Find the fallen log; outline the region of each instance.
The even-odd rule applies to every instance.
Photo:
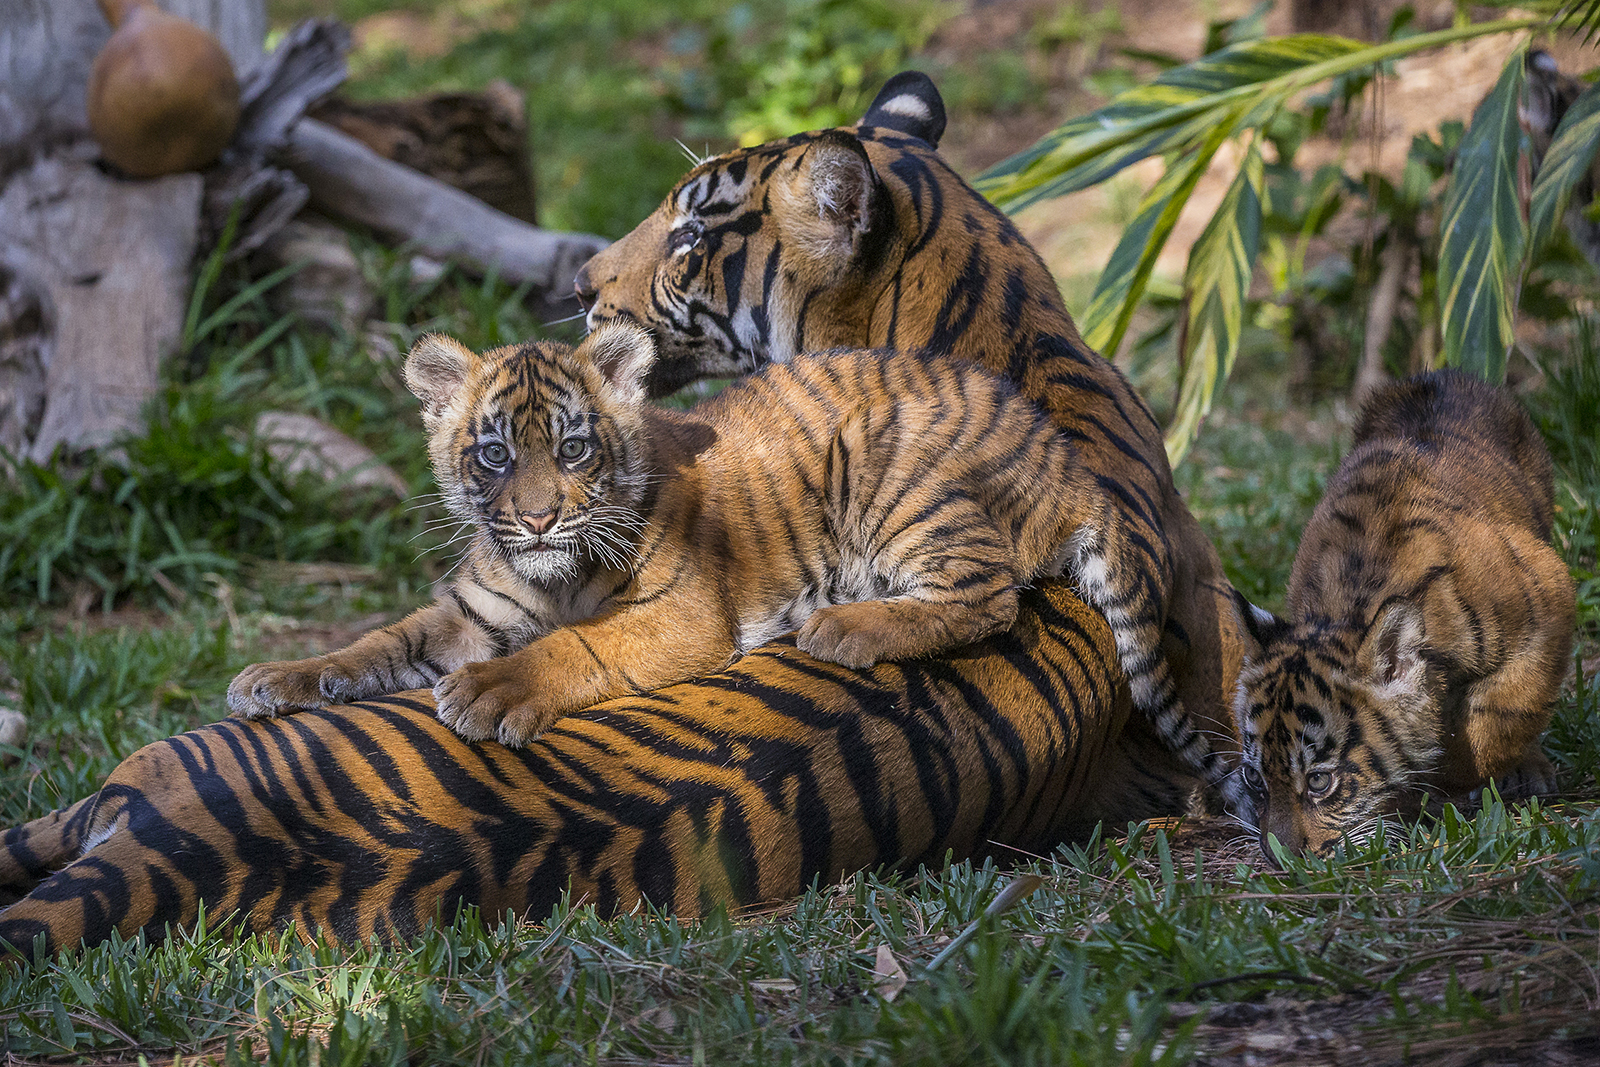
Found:
[[[354,221],[431,258],[454,261],[518,284],[528,283],[552,310],[579,310],[570,295],[574,276],[585,261],[608,244],[604,238],[587,234],[550,231],[526,224],[457,189],[384,158],[353,138],[317,120],[303,119],[289,130],[281,160],[309,188],[312,206],[326,214]]]

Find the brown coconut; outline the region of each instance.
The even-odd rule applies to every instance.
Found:
[[[193,23],[158,9],[152,0],[98,0],[115,31],[91,68],[88,85],[88,124],[106,159],[131,176],[151,177],[200,169],[215,161],[232,136],[239,117],[239,87],[232,64],[217,38]]]

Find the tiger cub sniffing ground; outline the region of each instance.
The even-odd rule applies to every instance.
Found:
[[[836,351],[775,366],[686,413],[648,405],[644,385],[656,355],[648,333],[622,323],[603,326],[576,350],[548,342],[504,348],[478,356],[445,337],[424,338],[407,359],[406,382],[422,400],[434,469],[451,512],[477,527],[458,581],[439,601],[341,651],[299,662],[262,664],[244,670],[229,689],[230,707],[247,718],[434,685],[440,719],[465,737],[525,744],[561,716],[601,701],[717,671],[738,654],[799,626],[798,647],[816,657],[856,668],[948,650],[1006,629],[1017,616],[1017,589],[1039,575],[1062,573],[1091,494],[1078,471],[1074,448],[1047,417],[1006,380],[963,361],[869,350]]]
[[[1553,465],[1530,418],[1510,396],[1469,376],[1447,370],[1393,385],[1376,395],[1362,411],[1353,444],[1309,522],[1294,562],[1287,594],[1287,621],[1257,613],[1252,631],[1262,647],[1241,677],[1236,713],[1241,739],[1245,821],[1257,829],[1269,858],[1268,834],[1295,852],[1327,853],[1346,833],[1359,841],[1381,815],[1413,812],[1424,795],[1460,798],[1496,778],[1503,796],[1527,796],[1555,789],[1554,771],[1537,742],[1568,664],[1575,623],[1574,589],[1566,567],[1550,546]]]

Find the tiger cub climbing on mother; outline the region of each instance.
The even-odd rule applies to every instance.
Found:
[[[810,352],[849,345],[954,356],[1010,379],[1062,429],[1091,475],[1081,508],[1093,512],[1074,540],[1069,572],[1078,591],[1110,623],[1135,704],[1185,769],[1236,801],[1235,736],[1218,684],[1239,665],[1234,601],[1216,554],[1174,487],[1159,425],[1116,366],[1086,346],[1062,305],[1049,271],[1007,218],[967,187],[934,152],[945,123],[942,101],[927,76],[908,71],[889,81],[858,128],[817,131],[726,154],[691,169],[649,218],[588,262],[575,281],[592,329],[617,318],[639,323],[653,334],[662,355],[648,379],[653,392],[669,392],[697,373],[739,375]]]
[[[1511,396],[1464,374],[1446,370],[1389,386],[1365,405],[1352,444],[1306,528],[1290,574],[1286,620],[1251,612],[1248,631],[1260,645],[1241,677],[1236,711],[1243,749],[1244,821],[1256,829],[1270,859],[1268,835],[1293,852],[1326,853],[1345,836],[1369,836],[1379,816],[1414,812],[1423,795],[1460,799],[1495,778],[1506,798],[1550,792],[1557,783],[1538,742],[1567,666],[1575,630],[1575,593],[1569,571],[1551,546],[1552,461],[1532,421]]]
[[[1019,586],[1060,573],[1091,496],[1065,437],[1012,383],[950,358],[846,349],[772,366],[686,413],[647,404],[643,378],[656,361],[653,341],[638,326],[603,324],[576,350],[554,342],[510,346],[478,356],[446,337],[419,340],[406,365],[406,380],[422,401],[431,457],[445,502],[475,533],[458,580],[436,603],[337,652],[296,662],[259,664],[243,671],[229,693],[234,711],[253,718],[296,707],[433,687],[440,719],[465,737],[525,745],[564,715],[606,700],[713,673],[741,654],[799,627],[798,647],[819,659],[857,668],[951,650],[1007,629],[1017,619]]]
[[[893,218],[862,140],[840,130],[720,158],[689,173],[652,219],[589,264],[577,280],[596,330],[616,319],[647,326],[673,358],[654,361],[648,338],[609,334],[592,345],[613,392],[580,386],[552,347],[489,356],[483,373],[446,341],[423,342],[408,364],[408,379],[430,413],[435,469],[448,501],[481,529],[466,576],[443,601],[344,650],[303,662],[249,667],[230,688],[229,706],[247,718],[431,685],[441,719],[467,738],[526,744],[563,713],[722,668],[731,657],[802,623],[801,649],[850,667],[944,651],[1004,629],[1015,615],[1015,586],[1042,575],[1065,574],[1110,623],[1135,700],[1166,743],[1214,786],[1227,787],[1229,769],[1180,699],[1162,642],[1175,567],[1169,534],[1152,509],[1172,492],[1164,456],[1134,451],[1135,431],[1159,441],[1147,410],[1114,369],[1069,332],[1036,340],[1051,356],[1021,373],[1011,350],[1031,299],[1021,269],[986,263],[975,244],[966,273],[923,318],[931,331],[887,315],[884,352],[842,353],[715,399],[688,421],[641,409],[647,379],[659,392],[683,365],[745,373],[853,337],[840,324],[874,320],[880,255],[915,263],[921,249],[897,242]],[[648,480],[665,477],[651,498],[664,520],[643,533],[643,569],[629,582],[624,571],[641,533],[584,514],[590,504],[637,510]],[[958,371],[948,354],[967,338],[995,287],[1005,317],[990,331],[1007,360],[977,359],[988,374]],[[997,413],[1026,427],[1035,409],[1023,399],[1002,405],[995,391],[1005,373],[1060,421],[1063,437],[982,424]],[[582,491],[530,485],[510,455],[559,472],[568,446],[581,450],[565,463],[601,474]],[[1135,425],[1122,429],[1055,394],[1087,384],[1118,397],[1117,412]],[[886,109],[934,118],[937,98],[917,95],[927,80],[915,75],[885,89]],[[639,304],[628,303],[632,242],[663,240]],[[1002,449],[1021,439],[1052,451],[1036,472],[1013,484]],[[663,446],[664,469],[638,457],[626,471],[598,462],[653,438]],[[997,213],[968,211],[958,224],[971,232],[990,225],[1037,263]],[[1066,457],[1066,442],[1099,454],[1093,478]],[[677,440],[696,424],[715,441],[702,457]],[[916,365],[891,355],[899,347],[944,360]],[[851,485],[863,479],[886,499],[854,500]],[[543,592],[516,588],[518,579],[561,579]],[[504,430],[513,422],[538,435],[513,441]]]

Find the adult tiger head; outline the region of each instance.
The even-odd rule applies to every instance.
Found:
[[[1251,613],[1251,634],[1261,646],[1248,654],[1235,705],[1241,740],[1242,820],[1257,829],[1264,854],[1272,856],[1269,834],[1290,852],[1326,855],[1347,835],[1359,843],[1375,830],[1380,816],[1405,814],[1420,797],[1421,773],[1435,764],[1441,753],[1439,672],[1424,655],[1422,616],[1415,605],[1395,601],[1363,632],[1319,622],[1292,625],[1257,609]]]
[[[545,341],[504,347],[478,355],[451,338],[429,334],[416,343],[405,365],[405,383],[420,400],[433,468],[447,508],[455,517],[476,527],[476,549],[509,563],[525,580],[571,582],[591,570],[597,561],[623,562],[618,556],[641,521],[635,514],[650,480],[644,443],[643,379],[655,353],[638,331],[617,327],[594,334],[577,350]]]
[[[1068,317],[1054,309],[1055,285],[1046,269],[1008,220],[956,176],[934,151],[945,126],[943,101],[927,76],[907,71],[890,80],[857,126],[810,132],[717,157],[690,170],[648,220],[590,260],[574,280],[591,328],[613,318],[631,318],[651,329],[662,352],[650,386],[658,395],[699,377],[744,375],[769,362],[785,362],[798,353],[838,347],[936,348],[976,357],[980,340],[995,351],[1016,351],[1016,327],[1032,312],[1049,309],[1050,326],[1072,345],[1082,346]]]

